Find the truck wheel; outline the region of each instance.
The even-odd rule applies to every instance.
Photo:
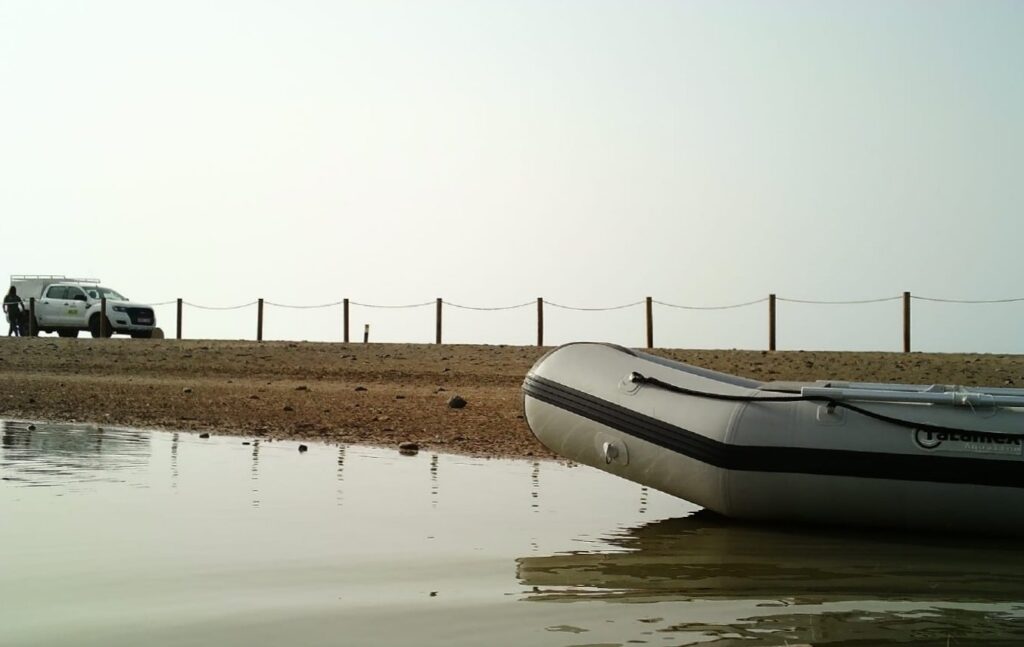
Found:
[[[94,314],[89,321],[89,329],[93,338],[98,338],[101,336],[100,323],[100,314]],[[109,337],[113,334],[113,329],[108,319],[107,318],[106,327],[106,336]]]
[[[74,338],[78,337],[79,333],[78,329],[62,329],[58,331],[59,337],[70,338]]]

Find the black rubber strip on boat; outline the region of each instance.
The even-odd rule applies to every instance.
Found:
[[[671,451],[713,466],[731,470],[812,474],[1024,488],[1024,465],[1019,461],[829,449],[733,445],[721,442],[640,413],[542,377],[529,374],[523,384],[524,393],[528,396]]]

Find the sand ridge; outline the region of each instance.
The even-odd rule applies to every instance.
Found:
[[[495,345],[364,344],[190,340],[66,339],[44,337],[0,339],[0,417],[7,419],[69,421],[230,434],[270,440],[301,439],[394,446],[410,441],[435,451],[505,457],[552,456],[533,437],[523,419],[521,385],[528,370],[549,348]],[[654,354],[713,369],[761,380],[841,380],[1024,387],[1024,356],[914,353],[654,349]],[[463,409],[450,408],[447,401],[457,393],[469,403]]]

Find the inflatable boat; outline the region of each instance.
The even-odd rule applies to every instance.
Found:
[[[725,516],[741,519],[960,531],[971,533],[1024,535],[1024,389],[824,381],[812,382],[761,382],[705,369],[608,344],[576,343],[556,348],[537,361],[523,384],[525,417],[534,435],[554,453],[687,500]]]

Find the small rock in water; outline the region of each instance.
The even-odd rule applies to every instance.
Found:
[[[448,405],[450,408],[459,409],[463,408],[467,405],[467,401],[459,395],[453,395],[448,401]]]
[[[399,449],[400,453],[407,455],[413,455],[419,452],[419,445],[414,442],[410,442],[406,441],[399,444]]]
[[[304,452],[308,451],[308,447],[304,444],[300,444],[298,447],[298,451],[300,452]]]
[[[251,443],[250,441],[249,441],[243,441],[242,444],[247,446],[252,444]]]
[[[210,436],[211,435],[207,432],[202,432],[204,433],[199,434],[199,438],[209,438]]]
[[[26,428],[30,431],[32,431],[36,430],[36,426],[34,424],[31,424]]]

